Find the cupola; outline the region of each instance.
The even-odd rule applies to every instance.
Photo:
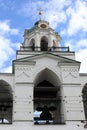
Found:
[[[22,49],[24,50],[37,51],[37,50],[40,51],[48,51],[57,50],[60,45],[61,38],[57,32],[56,32],[50,27],[49,22],[46,21],[41,19],[41,15],[40,17],[40,20],[36,22],[35,22],[34,26],[30,29],[25,29],[24,34],[24,41],[22,45]]]

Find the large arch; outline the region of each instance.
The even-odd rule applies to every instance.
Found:
[[[44,79],[45,80],[46,79],[56,86],[59,86],[57,85],[61,86],[61,82],[59,78],[55,72],[54,73],[52,68],[52,71],[50,68],[46,67],[42,68],[41,70],[39,69],[40,70],[36,75],[35,79],[34,80],[34,84],[36,85]]]
[[[41,46],[41,51],[47,51],[48,49],[48,41],[47,37],[43,36],[41,39],[40,48]]]
[[[5,124],[10,123],[8,124],[12,123],[12,114],[13,100],[13,96],[11,87],[6,81],[2,80],[0,80],[0,122],[1,124]]]
[[[87,84],[86,82],[82,90],[82,95],[84,108],[85,119],[87,120]]]
[[[42,111],[42,115],[43,115],[43,113],[46,115],[48,114],[46,112],[51,113],[51,116],[48,120],[47,117],[46,117],[39,115],[39,117],[34,117],[34,121],[37,125],[37,123],[42,124],[42,123],[44,119],[44,123],[54,124],[65,123],[64,116],[64,112],[62,106],[63,108],[62,93],[61,84],[60,80],[56,74],[54,72],[47,68],[43,69],[45,70],[40,71],[37,75],[35,79],[34,86],[34,111],[38,113],[39,110],[41,114],[41,110]],[[45,110],[45,113],[44,111]]]

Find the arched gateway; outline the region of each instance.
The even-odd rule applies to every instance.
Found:
[[[55,73],[47,68],[38,73],[38,76],[37,74],[34,86],[34,112],[36,113],[34,117],[34,123],[37,124],[54,124],[65,123],[64,117],[63,104],[62,97],[62,93],[61,84],[59,79]]]
[[[82,93],[83,100],[84,110],[85,118],[87,121],[87,83],[86,83],[83,88]]]
[[[3,124],[8,124],[12,123],[12,110],[13,106],[12,108],[13,104],[13,99],[12,90],[9,84],[3,80],[0,80],[0,123]]]

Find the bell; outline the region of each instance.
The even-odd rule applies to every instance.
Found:
[[[43,108],[39,106],[39,107],[36,108],[37,111],[43,111]]]
[[[50,106],[49,109],[51,111],[55,111],[56,109],[56,107],[54,106]]]

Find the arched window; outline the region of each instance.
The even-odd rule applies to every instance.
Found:
[[[56,43],[54,39],[53,42],[53,49],[56,49]]]
[[[35,40],[33,39],[31,39],[30,43],[30,47],[33,52],[35,49]]]
[[[8,124],[12,123],[12,112],[13,100],[12,91],[10,85],[6,82],[2,80],[0,80],[0,123],[3,124]]]
[[[41,49],[41,51],[47,51],[48,49],[48,40],[44,35],[41,39],[41,45],[40,43]]]
[[[37,124],[54,124],[65,123],[63,110],[62,105],[63,101],[62,103],[62,95],[61,90],[60,83],[58,83],[59,79],[57,77],[52,71],[48,69],[44,69],[42,72],[41,71],[37,77],[37,78],[34,88],[34,123]]]

